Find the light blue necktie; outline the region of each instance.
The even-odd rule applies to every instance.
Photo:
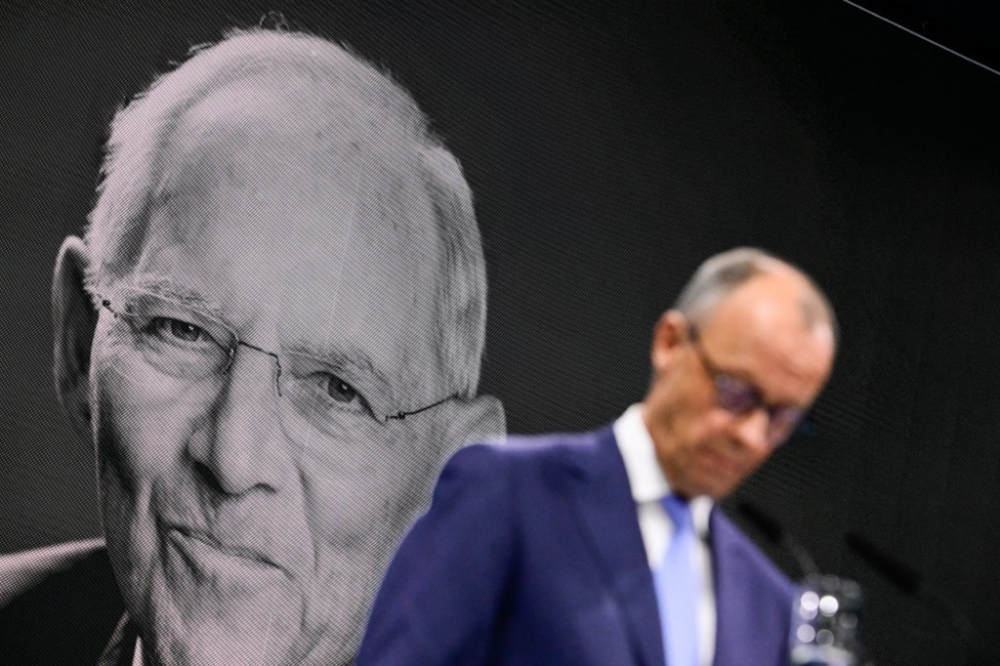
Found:
[[[655,590],[657,598],[667,666],[698,666],[698,634],[697,630],[699,578],[694,565],[694,553],[696,538],[690,508],[686,500],[672,494],[663,498],[661,502],[673,522],[674,531],[664,558],[654,573]]]

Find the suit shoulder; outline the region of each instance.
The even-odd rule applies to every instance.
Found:
[[[584,459],[599,454],[603,445],[613,441],[613,435],[610,427],[601,430],[578,433],[562,433],[538,435],[512,435],[501,441],[492,443],[471,445],[460,450],[455,456],[483,462],[504,458],[518,463],[524,461],[549,461],[573,459]]]
[[[96,663],[115,627],[124,613],[124,607],[103,542],[97,539],[0,557],[0,586],[5,596],[0,612],[0,663],[37,664]]]
[[[625,473],[611,430],[582,433],[529,436],[512,436],[501,442],[471,445],[459,450],[443,468],[435,493],[435,502],[444,497],[473,494],[483,503],[501,502],[511,510],[525,497],[540,499],[538,493],[563,493],[574,479],[606,475],[611,472]]]
[[[529,436],[511,436],[500,442],[471,444],[458,450],[444,466],[435,489],[434,502],[447,502],[453,498],[474,495],[484,504],[502,499],[508,503],[515,488],[536,488],[539,484],[547,486],[571,474],[588,473],[606,464],[608,448],[606,439],[611,436],[609,430],[584,433]],[[611,448],[615,448],[611,437]]]

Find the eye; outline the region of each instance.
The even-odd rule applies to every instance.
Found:
[[[760,395],[756,389],[747,382],[720,372],[715,381],[717,392],[717,402],[720,407],[736,414],[743,414],[755,410],[760,404]]]
[[[333,400],[343,403],[349,403],[353,401],[357,398],[357,392],[352,386],[336,375],[330,375],[327,384],[327,393]]]
[[[209,341],[211,337],[205,330],[191,323],[176,319],[163,317],[156,317],[150,323],[150,327],[158,334],[172,337],[180,341],[189,342]]]

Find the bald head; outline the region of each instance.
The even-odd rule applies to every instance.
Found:
[[[798,269],[758,250],[738,249],[710,258],[699,269],[681,295],[675,308],[665,313],[656,326],[651,355],[655,375],[644,404],[643,417],[655,445],[658,460],[674,491],[689,497],[707,495],[721,499],[758,468],[787,437],[823,387],[832,367],[835,343],[835,323],[833,313],[819,289]]]
[[[89,256],[87,280],[92,292],[100,293],[129,273],[148,248],[149,227],[156,211],[194,186],[205,188],[227,179],[251,178],[272,169],[300,182],[349,183],[357,198],[346,207],[369,234],[391,240],[409,260],[434,266],[433,288],[423,287],[431,294],[439,323],[438,365],[452,376],[447,382],[453,393],[469,397],[476,392],[484,343],[486,304],[485,264],[470,191],[457,161],[429,130],[428,121],[408,93],[381,72],[335,43],[304,34],[256,30],[235,32],[219,44],[193,52],[191,59],[158,80],[117,115],[112,126],[99,194],[85,237]],[[189,159],[181,169],[179,159]]]
[[[829,373],[834,353],[834,337],[827,319],[808,317],[807,303],[814,299],[816,293],[799,272],[782,265],[752,277],[731,292],[711,310],[698,326],[691,324],[696,339],[709,338],[713,341],[724,340],[726,354],[747,361],[746,368],[737,362],[727,367],[736,374],[750,371],[750,363],[759,364],[762,371],[784,375],[783,393],[775,392],[769,397],[774,404],[793,404],[800,393],[806,397],[799,402],[811,403]]]
[[[771,285],[782,284],[784,292],[791,298],[805,327],[810,330],[821,324],[828,325],[836,344],[838,329],[835,314],[827,298],[815,283],[798,268],[761,250],[753,248],[736,248],[716,255],[703,262],[681,293],[674,305],[674,309],[683,314],[688,321],[697,326],[702,326],[722,302],[735,291],[755,278],[765,276],[777,276],[785,278],[776,282],[767,282]]]

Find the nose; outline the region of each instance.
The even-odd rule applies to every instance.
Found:
[[[224,385],[212,406],[205,426],[197,436],[192,438],[188,448],[199,476],[205,484],[226,495],[238,496],[259,489],[270,492],[278,490],[287,464],[278,412],[277,395],[274,388],[275,361],[269,356],[248,351],[237,353],[224,379]]]
[[[752,451],[756,455],[767,455],[773,448],[768,436],[769,431],[770,419],[768,412],[762,406],[739,418],[735,425],[735,435],[742,448]]]

